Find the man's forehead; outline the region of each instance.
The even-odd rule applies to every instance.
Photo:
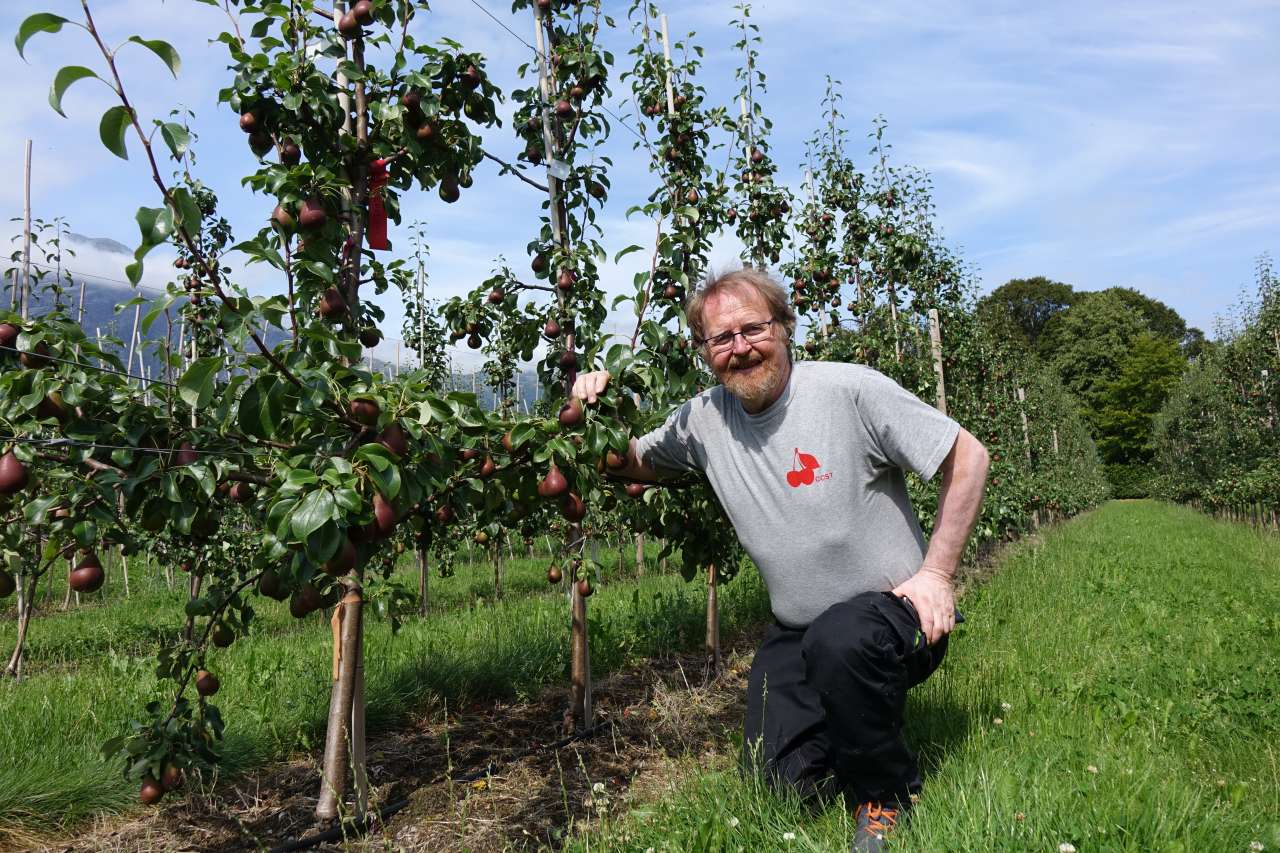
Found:
[[[765,320],[769,319],[768,305],[761,295],[749,286],[733,286],[718,292],[709,298],[705,304],[704,313],[708,329],[718,326],[740,321],[744,318]]]

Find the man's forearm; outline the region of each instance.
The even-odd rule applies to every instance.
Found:
[[[934,527],[922,569],[952,577],[957,569],[970,534],[980,514],[989,464],[988,454],[984,446],[966,430],[961,429],[955,444],[941,467],[942,481]]]

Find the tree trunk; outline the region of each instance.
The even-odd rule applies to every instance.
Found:
[[[353,581],[346,594],[336,609],[331,622],[334,638],[334,655],[333,678],[320,790],[315,813],[318,820],[326,821],[336,819],[347,790],[348,766],[351,755],[350,733],[359,664],[360,633],[362,614],[362,592],[358,583]]]
[[[711,564],[708,568],[707,580],[706,629],[704,648],[705,655],[704,668],[704,683],[710,683],[719,678],[722,672],[722,661],[720,639],[718,605],[718,573],[715,565]]]
[[[193,565],[193,571],[189,580],[189,600],[194,600],[198,598],[200,593],[202,582],[201,576],[195,570]],[[193,642],[195,634],[195,615],[189,615],[184,630],[184,639],[188,642]]]
[[[593,717],[587,623],[587,600],[579,594],[578,585],[570,579],[571,617],[572,621],[571,658],[571,706],[565,720],[566,731],[570,733],[587,729],[591,726]]]
[[[635,548],[635,552],[636,572],[637,576],[643,576],[644,572],[645,552],[645,538],[643,533],[637,533],[634,538]]]
[[[503,584],[502,557],[501,544],[494,546],[491,552],[491,559],[493,564],[494,576],[495,601],[503,599]]]
[[[22,681],[25,649],[25,644],[34,607],[34,597],[39,576],[34,576],[28,582],[19,574],[17,586],[17,595],[18,621],[15,647],[6,669],[6,675],[11,676],[18,681]]]
[[[429,603],[428,593],[429,567],[427,551],[420,546],[417,551],[419,570],[419,615],[424,617],[427,615]]]

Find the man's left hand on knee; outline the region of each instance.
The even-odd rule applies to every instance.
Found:
[[[951,575],[923,565],[916,574],[892,590],[892,594],[909,599],[919,616],[922,630],[929,645],[933,645],[952,631],[955,625],[955,598]]]

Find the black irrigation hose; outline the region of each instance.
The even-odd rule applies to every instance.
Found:
[[[348,820],[333,828],[281,844],[271,849],[269,853],[290,853],[311,848],[328,842],[342,840],[368,832],[372,827],[384,821],[407,806],[410,801],[407,797],[385,806],[374,813],[359,819]],[[560,748],[576,741],[590,738],[605,728],[612,727],[612,723],[601,722],[552,743],[520,750],[507,757],[508,761],[518,760],[534,754]],[[495,767],[495,762],[488,762],[483,769],[450,780],[455,784],[466,784],[490,775]]]

